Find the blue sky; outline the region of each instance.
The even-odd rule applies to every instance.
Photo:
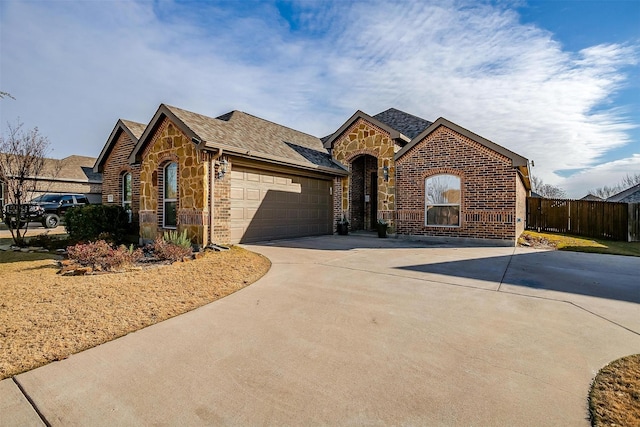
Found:
[[[96,1],[0,1],[0,88],[17,98],[0,100],[1,129],[18,118],[28,127],[38,126],[51,142],[52,158],[78,154],[97,157],[118,118],[147,123],[161,102],[215,117],[235,108],[321,137],[334,131],[358,109],[373,115],[391,106],[433,121],[442,116],[536,162],[532,173],[565,189],[571,197],[582,197],[591,188],[615,184],[626,174],[640,173],[640,1],[422,1],[361,1],[191,2],[164,0],[152,2]]]

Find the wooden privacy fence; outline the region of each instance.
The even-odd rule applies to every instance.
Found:
[[[624,241],[640,241],[640,203],[619,203],[613,202],[539,198],[527,197],[527,229],[540,231],[564,233],[582,236]]]

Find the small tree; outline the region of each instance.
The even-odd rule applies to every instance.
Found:
[[[15,244],[21,246],[25,245],[24,238],[28,225],[21,231],[20,214],[24,208],[27,200],[31,200],[37,187],[38,177],[40,177],[45,167],[45,160],[49,145],[48,139],[40,134],[37,127],[29,131],[23,131],[21,122],[14,125],[8,124],[8,136],[0,135],[0,179],[4,184],[8,203],[15,204],[17,209],[17,220],[13,222],[5,220],[10,230]]]
[[[541,178],[532,175],[531,178],[532,191],[538,194],[542,197],[547,198],[551,198],[560,199],[566,197],[566,192],[561,188],[557,186],[550,184],[545,184]]]
[[[590,191],[590,193],[602,198],[606,199],[612,196],[638,184],[640,184],[640,172],[632,175],[628,174],[616,185],[610,186],[605,185]]]

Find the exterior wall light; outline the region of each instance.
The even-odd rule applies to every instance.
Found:
[[[225,159],[224,159],[220,161],[217,176],[217,178],[220,179],[224,178],[225,175],[227,171],[228,161]]]
[[[386,166],[383,167],[383,172],[384,180],[388,182],[389,180],[389,168]]]

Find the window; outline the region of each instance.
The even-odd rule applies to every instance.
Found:
[[[69,195],[64,195],[66,196],[62,196],[60,204],[64,205],[68,204],[72,205],[74,203],[73,196]]]
[[[163,226],[167,228],[177,228],[177,199],[178,195],[177,176],[177,170],[178,166],[177,163],[170,163],[164,168],[163,199]]]
[[[454,175],[444,174],[429,177],[425,179],[426,206],[425,225],[430,226],[456,227],[460,225],[461,183],[460,178]]]
[[[121,184],[122,186],[121,190],[122,198],[122,205],[126,212],[128,216],[128,222],[131,223],[132,221],[132,174],[127,172],[122,175],[122,180]]]
[[[131,211],[132,193],[132,177],[131,173],[124,173],[122,176],[122,205],[126,211]]]

